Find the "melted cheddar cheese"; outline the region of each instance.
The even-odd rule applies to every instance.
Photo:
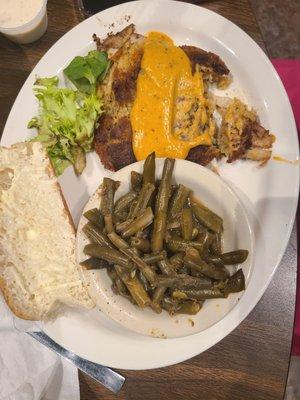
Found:
[[[137,81],[137,92],[130,116],[133,135],[132,141],[134,154],[137,160],[145,159],[151,152],[155,151],[157,157],[186,158],[190,149],[200,144],[211,145],[211,138],[214,133],[215,125],[207,114],[207,104],[204,94],[202,75],[199,69],[192,73],[190,61],[182,49],[174,45],[173,41],[165,34],[158,32],[150,32],[145,39],[144,50],[140,71]]]

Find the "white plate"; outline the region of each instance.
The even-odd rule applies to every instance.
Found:
[[[227,299],[216,299],[205,302],[203,308],[196,316],[178,315],[171,317],[164,310],[161,314],[157,314],[150,309],[141,310],[122,297],[115,294],[111,289],[111,281],[104,269],[96,271],[84,271],[84,276],[89,287],[91,296],[101,311],[128,329],[150,336],[164,338],[181,337],[201,332],[218,322],[234,308],[244,292],[231,294]],[[208,169],[194,163],[184,160],[176,160],[173,175],[173,182],[180,183],[193,189],[193,194],[206,204],[215,212],[222,217],[224,224],[224,251],[230,251],[237,249],[245,249],[249,250],[249,256],[242,266],[248,287],[253,265],[253,235],[245,208],[239,199],[222,178]],[[144,162],[142,161],[130,165],[113,174],[112,178],[121,183],[116,195],[116,199],[128,192],[130,185],[130,177],[131,171],[142,172]],[[78,226],[76,246],[77,259],[80,262],[87,258],[83,251],[84,246],[89,242],[82,230],[87,221],[83,215]],[[101,187],[98,188],[85,206],[84,211],[99,207]],[[164,159],[156,159],[156,179],[161,177]],[[235,272],[237,268],[231,266],[231,273]]]
[[[186,337],[161,340],[134,333],[124,328],[96,310],[88,313],[72,312],[57,319],[54,323],[45,325],[44,329],[58,343],[85,358],[112,367],[128,369],[143,369],[160,367],[183,361],[204,351],[226,336],[245,318],[261,298],[281,259],[289,238],[295,214],[299,189],[299,168],[293,165],[271,161],[263,168],[259,168],[252,162],[239,162],[220,165],[220,175],[237,190],[251,216],[255,238],[254,266],[251,280],[238,305],[219,322],[202,332]],[[141,33],[156,29],[171,35],[178,44],[192,44],[213,51],[222,57],[232,72],[235,80],[234,89],[239,87],[249,102],[258,110],[262,123],[277,135],[273,153],[294,160],[299,158],[297,133],[290,105],[280,79],[266,56],[250,37],[235,25],[215,13],[194,5],[166,0],[144,1],[126,3],[104,11],[79,24],[64,36],[50,49],[33,70],[19,93],[9,116],[2,139],[3,146],[24,140],[32,134],[26,127],[28,121],[37,111],[37,105],[31,89],[36,76],[48,76],[58,73],[76,55],[86,53],[93,45],[90,39],[94,32],[103,37],[112,29],[110,24],[114,23],[114,31],[119,30],[126,25],[129,15]],[[94,192],[106,171],[101,166],[96,155],[90,154],[86,170],[80,178],[76,178],[70,167],[60,180],[63,192],[76,223],[90,195]]]

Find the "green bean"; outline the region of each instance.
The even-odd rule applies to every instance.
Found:
[[[161,313],[162,309],[161,308],[161,303],[167,289],[166,287],[159,287],[155,288],[152,299],[152,306],[153,310],[157,313]]]
[[[247,258],[249,253],[248,250],[244,250],[240,249],[241,250],[238,250],[221,254],[221,256],[220,256],[222,260],[225,265],[233,265],[243,263]]]
[[[199,243],[199,247],[197,247],[197,249],[200,253],[200,254],[204,253],[208,253],[209,251],[210,246],[213,240],[213,238],[212,234],[205,229],[201,229],[198,234],[196,240],[197,243]]]
[[[178,253],[176,253],[172,256],[171,256],[169,260],[172,265],[173,265],[176,270],[183,266],[184,253],[180,252]]]
[[[112,290],[116,293],[114,294],[120,295],[123,297],[124,297],[134,304],[136,304],[135,300],[133,298],[130,294],[128,290],[120,277],[117,276],[112,286]]]
[[[222,238],[221,234],[219,234],[215,233],[213,236],[212,242],[210,246],[213,253],[217,255],[222,253]]]
[[[145,185],[144,183],[138,195],[137,200],[134,206],[129,212],[128,219],[133,219],[135,218],[146,209],[153,193],[155,189],[154,185],[150,183],[146,183]]]
[[[170,221],[176,218],[181,212],[187,200],[190,193],[190,189],[186,188],[183,184],[179,184],[172,197],[170,201],[169,214]]]
[[[151,289],[151,287],[148,282],[146,278],[140,270],[138,270],[137,273],[138,278],[141,282],[142,283],[144,288],[146,292],[149,292]]]
[[[170,275],[174,273],[174,271],[172,267],[169,262],[165,259],[162,260],[158,262],[158,266],[161,271],[164,275]]]
[[[155,254],[146,254],[143,256],[143,260],[148,264],[153,264],[157,263],[157,262],[165,259],[167,255],[166,251],[163,250],[162,252]]]
[[[132,171],[131,174],[131,187],[133,191],[138,192],[141,190],[142,185],[142,181],[143,179],[141,174],[135,171]]]
[[[105,228],[107,233],[110,233],[114,231],[113,214],[106,214],[108,215],[104,215]]]
[[[213,264],[207,264],[199,255],[198,251],[194,249],[190,248],[186,252],[184,259],[185,264],[189,267],[197,270],[206,276],[210,278],[218,280],[222,280],[226,279],[229,275],[228,271],[224,268],[220,267],[217,267]]]
[[[152,153],[148,155],[144,163],[143,174],[143,184],[148,183],[155,184],[155,152],[152,152]]]
[[[223,298],[225,297],[221,290],[217,288],[211,287],[212,288],[194,289],[185,289],[177,290],[173,291],[172,295],[175,299],[186,300],[190,299],[193,300],[203,300],[215,298]]]
[[[183,239],[188,241],[192,240],[193,224],[193,219],[192,210],[189,208],[185,208],[182,210],[181,219],[181,223],[182,235]]]
[[[239,292],[245,290],[245,278],[242,269],[239,269],[236,273],[227,279],[224,284],[226,286],[221,290],[227,298],[228,294]]]
[[[198,313],[202,307],[203,301],[199,301],[189,300],[183,302],[179,302],[178,300],[165,297],[162,301],[162,306],[170,315],[179,314],[183,314],[194,315]]]
[[[130,191],[124,195],[117,200],[115,204],[114,209],[115,214],[119,214],[123,212],[125,210],[129,211],[130,206],[135,198],[137,197],[137,193],[134,191]]]
[[[123,230],[122,235],[125,238],[132,236],[138,232],[138,231],[143,230],[152,223],[154,217],[153,214],[151,207],[149,207],[144,211],[135,219],[127,226],[125,230]]]
[[[117,188],[118,183],[115,181],[109,178],[105,177],[103,180],[101,194],[101,211],[104,216],[110,214],[112,214],[114,209],[114,198],[115,192]]]
[[[195,248],[202,252],[203,248],[202,244],[197,242],[198,241],[187,241],[182,239],[178,237],[173,237],[167,241],[167,246],[169,250],[175,253],[180,252],[186,252],[190,247]]]
[[[190,239],[195,240],[196,239],[199,233],[199,231],[196,227],[192,229],[192,238]]]
[[[117,278],[118,276],[116,271],[115,268],[109,268],[106,270],[107,274],[112,281],[113,283]]]
[[[154,223],[151,241],[152,252],[156,253],[163,250],[163,242],[165,234],[166,229],[167,215],[168,206],[170,194],[171,182],[174,165],[175,160],[167,158],[164,163],[164,165],[161,182],[159,187],[157,196],[156,200],[155,211]]]
[[[200,278],[194,277],[184,274],[175,274],[177,275],[169,276],[159,276],[158,279],[157,283],[158,287],[162,287],[161,286],[170,288],[185,289],[196,288],[194,289],[210,288],[212,284],[212,281],[208,278]]]
[[[176,314],[183,314],[194,315],[198,313],[201,310],[203,302],[187,300],[181,303],[179,303],[177,309],[173,312]]]
[[[152,268],[147,264],[145,262],[143,259],[136,255],[134,251],[130,248],[128,243],[115,233],[114,232],[109,234],[108,235],[108,236],[111,241],[118,249],[135,263],[147,279],[152,286],[154,286],[156,282],[156,275]]]
[[[84,267],[84,269],[89,270],[99,269],[108,268],[109,266],[109,264],[105,260],[97,258],[91,257],[87,259],[81,262],[80,261],[80,265]]]
[[[222,218],[200,203],[193,200],[192,203],[192,209],[195,216],[198,220],[198,221],[209,229],[216,233],[220,234],[223,230],[223,222]]]
[[[104,226],[104,223],[103,216],[100,211],[96,208],[86,211],[83,215],[87,219],[95,225],[100,229],[102,230]]]
[[[84,247],[84,253],[92,257],[103,259],[111,263],[116,263],[127,268],[130,263],[130,259],[126,256],[117,250],[115,249],[108,248],[107,246],[103,246],[96,244],[89,244]]]
[[[113,231],[114,229],[113,223],[114,203],[114,198],[115,192],[118,186],[118,183],[113,180],[109,178],[105,177],[103,180],[102,186],[101,197],[101,211],[104,216],[105,227],[107,232],[109,233]]]
[[[133,237],[131,240],[131,246],[143,252],[144,253],[148,253],[150,250],[150,242],[148,239],[137,237]]]
[[[211,254],[207,253],[203,253],[202,256],[205,262],[210,263],[212,263],[217,266],[224,267],[224,263],[221,257],[218,255]]]
[[[136,276],[132,278],[132,277],[118,265],[114,265],[117,273],[124,283],[131,295],[134,300],[140,308],[145,308],[145,307],[150,305],[151,301],[141,282],[140,282]]]
[[[101,245],[106,246],[113,249],[114,247],[109,240],[105,234],[93,224],[89,222],[82,229],[85,234],[90,240],[93,243]]]
[[[175,221],[168,222],[167,225],[167,230],[172,230],[180,228],[181,225],[180,220],[173,220]]]

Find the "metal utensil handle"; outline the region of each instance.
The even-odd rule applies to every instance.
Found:
[[[109,368],[92,362],[82,358],[72,352],[65,349],[58,344],[42,331],[36,331],[34,332],[27,332],[27,334],[34,338],[47,347],[59,355],[67,359],[73,363],[76,367],[115,393],[118,393],[122,387],[125,380],[125,378],[119,374],[115,372]]]

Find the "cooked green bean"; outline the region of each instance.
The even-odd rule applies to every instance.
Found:
[[[199,231],[195,226],[192,231],[192,238],[190,239],[195,240],[197,238]]]
[[[222,280],[226,279],[229,275],[228,271],[227,271],[224,266],[223,268],[218,266],[218,267],[213,264],[207,264],[199,255],[198,251],[194,249],[190,248],[186,251],[186,254],[184,260],[185,264],[189,267],[197,270],[206,276],[210,278],[218,280]]]
[[[154,223],[151,241],[152,252],[156,253],[163,250],[163,242],[165,234],[166,228],[167,215],[169,199],[170,195],[171,182],[174,165],[175,160],[167,158],[164,163],[162,177],[158,192],[156,199]]]
[[[220,217],[205,206],[198,202],[196,202],[193,198],[192,203],[192,209],[195,216],[198,220],[198,221],[209,229],[216,233],[220,234],[223,230],[223,221]]]
[[[216,255],[203,252],[202,257],[206,263],[211,263],[217,266],[224,267],[225,264],[220,256],[221,255]]]
[[[192,240],[193,226],[193,217],[191,208],[185,208],[182,210],[181,219],[181,224],[182,236],[184,240],[190,241]]]
[[[220,290],[224,293],[224,294],[227,298],[228,294],[233,293],[239,292],[245,290],[245,278],[242,269],[239,269],[235,274],[230,277],[225,281],[225,285],[223,289]]]
[[[148,282],[146,278],[140,270],[138,270],[137,273],[138,278],[141,282],[142,283],[144,288],[146,292],[149,292],[151,289],[151,287]]]
[[[115,268],[109,268],[106,270],[107,274],[113,282],[117,279],[118,276],[116,271]]]
[[[128,211],[133,201],[137,196],[137,193],[134,191],[130,191],[124,195],[117,200],[114,207],[114,212],[117,214],[119,214],[126,210]]]
[[[136,276],[132,278],[127,272],[122,269],[119,265],[115,265],[115,269],[117,273],[124,283],[133,298],[137,304],[140,308],[144,308],[150,305],[151,301],[141,282],[140,282]]]
[[[84,247],[84,253],[92,257],[103,259],[110,263],[116,263],[127,268],[130,263],[130,259],[119,251],[115,249],[108,248],[107,246],[103,246],[96,244],[89,244]]]
[[[102,230],[104,226],[104,221],[102,213],[96,208],[86,211],[83,215],[87,219],[95,225],[100,229]]]
[[[187,300],[178,304],[178,306],[174,312],[176,314],[181,314],[194,315],[198,313],[202,307],[203,302]]]
[[[174,270],[170,264],[166,259],[164,259],[158,262],[158,266],[162,273],[162,274],[166,275],[170,275],[174,273]]]
[[[203,301],[201,301],[187,300],[182,302],[175,299],[170,299],[169,297],[165,297],[162,301],[162,306],[170,315],[179,314],[183,314],[194,315],[198,313],[202,307]]]
[[[190,193],[190,189],[186,188],[183,184],[179,184],[172,197],[170,201],[169,214],[169,216],[170,220],[174,220],[181,212],[187,200]]]
[[[93,243],[106,246],[113,249],[114,247],[106,235],[93,224],[89,222],[82,229],[85,234]]]
[[[225,266],[245,262],[249,251],[241,250],[222,254],[222,244],[223,222],[221,218],[193,197],[190,189],[182,185],[171,185],[175,159],[165,159],[161,179],[155,180],[155,152],[146,158],[142,175],[136,172],[131,172],[131,189],[114,203],[114,197],[119,183],[109,178],[104,178],[102,186],[100,211],[96,208],[86,212],[85,217],[90,221],[82,228],[91,243],[84,248],[84,253],[91,257],[81,263],[84,269],[92,269],[105,268],[112,282],[112,290],[141,308],[150,307],[158,314],[164,309],[171,315],[178,314],[194,315],[200,310],[205,300],[212,298],[224,298],[231,294],[245,289],[245,277],[241,269],[231,276]]]
[[[105,177],[103,180],[101,194],[101,211],[104,216],[110,214],[112,214],[114,209],[114,198],[115,192],[117,188],[118,183],[115,181],[109,178]]]
[[[134,250],[129,247],[129,244],[114,232],[107,235],[112,242],[118,249],[135,263],[147,279],[152,286],[154,286],[156,282],[156,274],[152,268],[147,264],[141,258],[135,254]]]
[[[158,279],[157,283],[158,287],[165,287],[181,289],[185,289],[196,288],[194,289],[210,288],[212,284],[212,281],[208,278],[200,278],[194,277],[184,274],[176,274],[178,275],[168,276],[159,276]]]
[[[222,260],[225,265],[233,265],[243,263],[247,258],[249,253],[248,250],[244,250],[240,249],[241,250],[238,250],[221,254],[221,256],[220,256]]]
[[[166,251],[163,250],[162,252],[155,254],[145,254],[143,258],[144,261],[148,264],[153,264],[157,263],[157,262],[165,259],[167,255]]]
[[[114,228],[113,223],[114,203],[114,199],[115,191],[117,190],[119,183],[109,178],[105,177],[103,180],[101,194],[101,211],[104,216],[105,227],[107,232],[112,232]]]
[[[193,300],[203,300],[215,298],[223,298],[225,297],[223,293],[222,293],[220,289],[213,287],[209,288],[197,289],[185,289],[177,290],[173,291],[172,295],[175,299],[186,300],[190,299]]]
[[[178,237],[173,237],[167,241],[167,246],[169,250],[175,253],[178,252],[186,252],[190,247],[197,249],[201,252],[202,252],[203,248],[202,244],[197,242],[198,241],[187,241]]]
[[[159,287],[155,288],[152,299],[152,306],[153,310],[157,313],[161,313],[162,309],[161,307],[161,303],[165,294],[167,287]]]
[[[135,218],[146,209],[153,193],[155,189],[154,185],[150,183],[146,183],[145,185],[144,183],[139,193],[133,208],[129,211],[128,219],[133,219]]]
[[[179,218],[178,220],[175,220],[167,223],[167,230],[170,230],[179,229],[181,225]]]
[[[175,270],[179,269],[183,265],[184,253],[180,252],[178,253],[176,253],[172,256],[171,256],[169,260],[172,265],[174,266]]]
[[[135,171],[132,171],[131,174],[131,187],[133,191],[138,192],[141,190],[142,185],[142,181],[143,179],[141,174]]]
[[[148,183],[155,184],[155,152],[152,152],[146,159],[144,163],[143,172],[143,184]]]
[[[213,236],[212,242],[210,246],[213,253],[217,255],[221,254],[222,252],[222,238],[221,234],[215,233]]]
[[[139,250],[144,253],[148,253],[150,250],[150,241],[147,239],[139,237],[132,237],[131,240],[131,246]],[[145,259],[144,260],[146,263]]]
[[[103,259],[96,258],[92,257],[89,258],[81,262],[80,261],[80,265],[84,267],[84,269],[89,270],[99,269],[108,268],[109,266],[109,264]]]
[[[148,208],[144,211],[127,226],[125,230],[123,230],[122,235],[125,238],[132,236],[138,232],[138,231],[143,230],[152,223],[154,217],[153,214],[151,207],[146,207]]]

